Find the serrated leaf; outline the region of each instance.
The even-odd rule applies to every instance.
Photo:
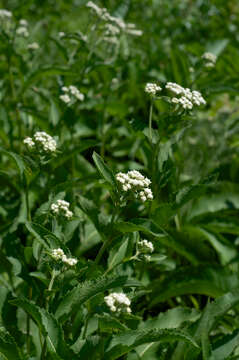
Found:
[[[45,309],[41,308],[33,303],[33,302],[23,298],[21,299],[16,299],[9,302],[16,306],[20,307],[29,314],[34,321],[38,326],[42,333],[46,338],[48,351],[53,354],[58,355],[63,358],[68,356],[72,356],[72,352],[67,346],[64,340],[63,336],[63,332],[60,326],[57,321],[52,314],[48,313]]]
[[[20,352],[14,339],[4,327],[0,327],[0,354],[4,355],[5,356],[7,360],[12,360],[23,359],[23,358]]]
[[[144,330],[128,331],[118,335],[114,336],[105,354],[104,360],[114,360],[125,354],[126,354],[138,346],[147,343],[156,342],[160,341],[161,342],[170,342],[181,341],[189,343],[195,347],[199,348],[193,338],[181,331],[173,329],[147,329],[149,330]]]
[[[75,309],[94,296],[107,290],[119,287],[126,286],[138,286],[136,282],[132,282],[128,281],[128,276],[121,276],[119,277],[101,277],[97,279],[91,281],[87,281],[83,283],[78,285],[68,292],[60,303],[56,311],[56,318],[64,322],[68,317]]]

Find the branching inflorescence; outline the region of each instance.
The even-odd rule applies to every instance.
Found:
[[[39,151],[40,152],[50,153],[54,153],[56,150],[57,145],[55,140],[51,136],[44,132],[36,132],[33,136],[33,138],[29,137],[25,138],[23,142],[31,149],[35,149]]]
[[[147,200],[151,200],[153,199],[153,195],[151,190],[149,186],[150,186],[151,182],[148,178],[143,176],[139,171],[135,170],[132,170],[125,173],[120,172],[116,174],[116,179],[120,184],[123,191],[126,192],[131,191],[134,195],[135,197],[140,199],[143,203]]]

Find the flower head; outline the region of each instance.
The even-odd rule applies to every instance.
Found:
[[[104,297],[105,302],[112,312],[116,312],[118,313],[125,312],[129,313],[131,312],[130,305],[131,303],[128,297],[123,293],[118,293],[114,292],[116,293],[112,293],[109,295]]]
[[[44,132],[36,132],[33,136],[33,138],[28,137],[23,140],[23,141],[30,149],[35,148],[41,152],[50,153],[55,152],[56,150],[56,142],[51,136]]]
[[[116,179],[120,184],[123,191],[126,192],[130,191],[134,193],[135,197],[138,198],[143,202],[147,200],[151,200],[153,199],[153,195],[151,190],[149,186],[151,182],[148,178],[144,177],[140,172],[136,170],[132,170],[125,173],[120,172],[116,174]]]
[[[84,99],[84,94],[81,93],[75,86],[71,85],[69,87],[63,86],[61,89],[64,94],[62,95],[60,95],[60,99],[67,104],[73,103],[78,100],[83,101]]]
[[[3,19],[8,19],[12,18],[12,13],[9,11],[5,9],[0,9],[0,19],[5,20]]]
[[[154,247],[152,243],[152,242],[149,241],[145,239],[143,240],[138,242],[138,250],[139,250],[141,254],[148,254],[153,252],[154,251]]]
[[[196,106],[205,105],[206,103],[205,99],[203,98],[201,93],[198,91],[192,90],[188,88],[184,88],[176,83],[168,82],[165,87],[167,89],[177,95],[181,95],[178,97],[174,96],[171,100],[171,103],[181,106],[183,109],[190,110],[196,105]]]
[[[33,43],[28,44],[27,48],[30,50],[38,50],[39,48],[39,44],[37,42],[33,42]]]
[[[61,248],[57,248],[52,250],[51,255],[56,261],[60,261],[66,264],[66,265],[73,266],[77,264],[77,259],[71,258],[67,258],[67,257],[64,253],[64,252]]]
[[[162,88],[155,83],[147,83],[145,87],[145,92],[151,95],[155,95],[157,92],[162,90]]]
[[[214,67],[216,63],[217,59],[217,56],[212,53],[208,52],[205,52],[202,56],[201,58],[205,61],[205,66],[208,67]]]
[[[53,213],[53,214],[57,215],[61,215],[66,218],[69,219],[71,219],[73,215],[73,212],[69,210],[69,208],[70,204],[66,201],[64,200],[60,200],[60,199],[55,202],[57,203],[53,203],[51,206],[51,209]]]

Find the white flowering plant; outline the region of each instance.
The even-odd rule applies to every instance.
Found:
[[[239,197],[238,178],[239,170],[238,69],[238,21],[239,5],[236,0],[224,1],[152,0],[42,1],[11,1],[3,2],[0,11],[0,161],[0,359],[18,360],[90,360],[233,360],[239,357],[238,332],[238,294]]]

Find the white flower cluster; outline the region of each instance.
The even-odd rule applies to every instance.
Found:
[[[130,306],[131,302],[127,296],[123,293],[112,293],[109,295],[104,297],[105,302],[112,312],[119,312],[117,313],[124,312],[131,313],[131,311]]]
[[[73,212],[69,210],[69,208],[70,204],[67,201],[63,200],[57,200],[57,202],[52,204],[51,207],[52,212],[57,215],[61,215],[67,218],[68,219],[72,218],[73,214]]]
[[[39,44],[37,42],[33,42],[33,43],[28,44],[27,48],[30,50],[34,50],[32,51],[37,50],[39,49]]]
[[[153,195],[151,190],[148,186],[152,183],[151,182],[148,178],[144,177],[140,172],[136,170],[132,170],[125,173],[120,172],[116,174],[116,179],[121,183],[123,191],[126,191],[131,190],[135,193],[135,197],[140,199],[140,200],[144,202],[147,200],[151,200],[153,199]]]
[[[16,34],[20,36],[27,37],[29,36],[28,28],[26,27],[28,27],[28,23],[25,19],[21,19],[19,23],[20,26],[16,29]]]
[[[208,52],[206,52],[202,55],[202,59],[205,60],[205,66],[211,68],[209,67],[214,67],[217,60],[217,56],[212,53]]]
[[[12,13],[9,11],[5,9],[0,9],[0,19],[2,20],[7,19],[11,19],[12,17]]]
[[[72,266],[76,265],[78,261],[76,259],[72,258],[67,258],[67,257],[64,253],[64,251],[60,248],[56,249],[53,249],[52,252],[52,257],[57,261],[61,260],[64,263],[70,266]]]
[[[51,136],[44,132],[36,132],[32,138],[29,137],[25,138],[23,142],[29,147],[32,148],[36,146],[38,149],[38,150],[46,152],[55,152],[56,150],[56,142]]]
[[[128,34],[136,36],[140,36],[142,35],[142,31],[138,30],[135,28],[135,24],[130,23],[128,24],[124,22],[121,18],[110,15],[110,14],[106,8],[101,8],[93,2],[91,1],[87,1],[89,2],[85,5],[89,8],[92,9],[99,18],[104,21],[108,22],[106,29],[106,32],[104,40],[108,40],[112,35],[117,41],[117,38],[115,38],[115,35],[120,33],[120,31],[123,31]]]
[[[138,242],[138,248],[140,252],[140,253],[145,254],[152,253],[154,251],[154,247],[152,243],[152,242],[149,241],[145,239],[143,240]]]
[[[84,96],[75,86],[71,85],[68,87],[64,86],[63,88],[62,86],[62,92],[63,90],[64,94],[60,96],[60,99],[67,104],[68,104],[75,101],[73,100],[78,100],[82,101],[84,100]]]
[[[147,83],[145,87],[145,92],[152,95],[155,95],[157,92],[162,90],[162,88],[155,83]]]
[[[169,90],[177,95],[182,95],[179,97],[173,97],[171,101],[173,103],[181,105],[184,109],[192,109],[194,105],[200,106],[201,104],[205,105],[206,103],[205,99],[202,97],[201,93],[197,91],[193,91],[188,88],[184,88],[176,83],[168,82],[165,87]]]

